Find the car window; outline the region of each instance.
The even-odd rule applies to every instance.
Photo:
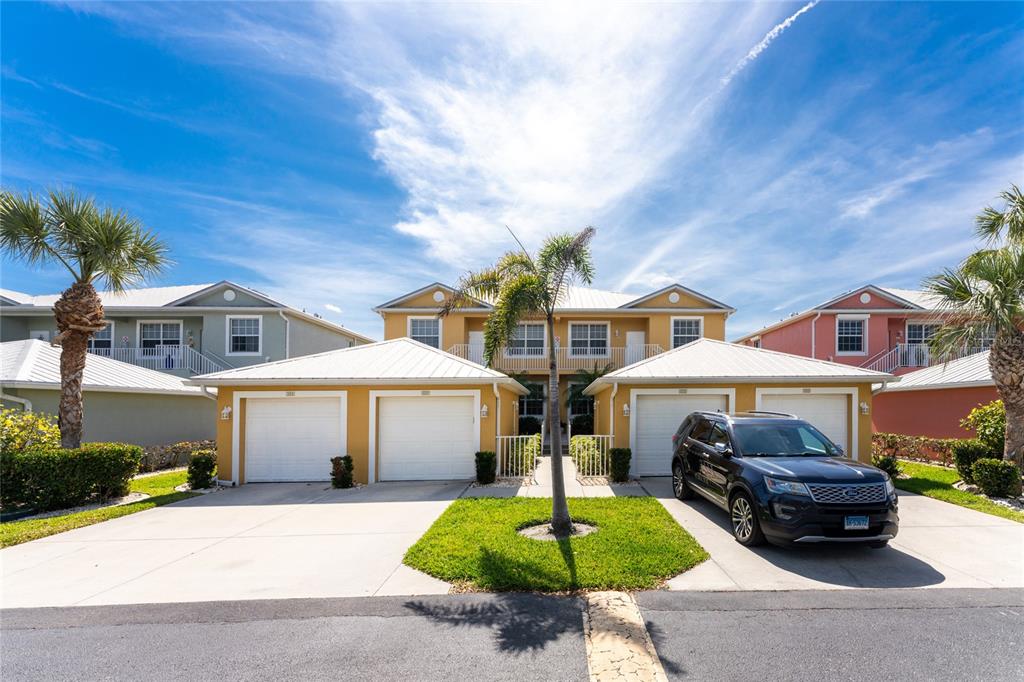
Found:
[[[735,439],[743,454],[768,456],[825,455],[830,456],[836,454],[835,449],[824,435],[808,424],[796,424],[790,423],[752,424],[737,424],[734,428]]]
[[[705,419],[700,419],[690,435],[691,438],[698,441],[706,443],[710,435],[712,427],[711,422]]]
[[[711,431],[707,442],[714,447],[723,447],[729,445],[729,436],[722,423],[715,423]]]

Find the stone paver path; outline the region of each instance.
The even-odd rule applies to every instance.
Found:
[[[659,682],[668,680],[645,625],[643,617],[633,596],[625,592],[605,591],[588,593],[584,620],[584,630],[590,679],[594,682],[603,682],[615,680],[637,680],[643,682]]]

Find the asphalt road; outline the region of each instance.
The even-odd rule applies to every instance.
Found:
[[[5,680],[97,680],[106,679],[202,680],[373,679],[432,680],[585,680],[587,672],[580,599],[526,595],[456,595],[416,598],[313,599],[5,610],[0,615],[0,677]],[[1024,590],[954,590],[932,589],[717,593],[647,592],[637,598],[669,678],[708,680],[860,680],[867,679],[1018,680],[1024,678]]]

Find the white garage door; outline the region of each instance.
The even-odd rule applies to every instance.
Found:
[[[791,413],[811,423],[834,442],[842,447],[847,454],[855,458],[857,453],[851,453],[848,429],[849,409],[849,396],[841,394],[766,394],[761,396],[761,409],[772,411]]]
[[[250,398],[246,400],[245,421],[245,478],[247,482],[291,481],[312,481],[329,480],[331,468],[329,460],[333,457],[346,454],[346,417],[344,397],[327,397]]]
[[[380,397],[378,405],[378,449],[380,461],[380,480],[435,480],[466,479],[475,477],[474,456],[479,444],[479,427],[475,419],[474,398],[467,396],[440,396],[402,397]]]
[[[638,395],[634,417],[635,422],[634,473],[645,476],[671,475],[672,437],[687,415],[698,410],[727,411],[727,396],[710,394],[702,395],[675,395]]]

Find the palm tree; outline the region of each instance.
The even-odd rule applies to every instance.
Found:
[[[93,334],[105,328],[104,309],[93,284],[101,279],[109,290],[120,291],[158,272],[170,262],[166,259],[167,247],[135,219],[124,212],[97,206],[92,198],[82,196],[73,191],[50,191],[44,203],[31,193],[20,195],[4,190],[0,194],[0,245],[9,256],[33,266],[61,265],[71,273],[73,281],[54,305],[58,333],[51,343],[61,346],[61,393],[58,418],[62,448],[80,447],[83,423],[82,381],[88,343]]]
[[[1024,196],[1016,185],[1000,195],[1007,203],[1002,211],[989,207],[976,217],[976,232],[992,246],[972,254],[958,268],[948,269],[926,281],[925,288],[941,300],[940,309],[949,316],[930,342],[941,357],[950,358],[963,349],[979,347],[983,339],[995,337],[990,348],[989,369],[1006,410],[1006,423],[1004,459],[1013,462],[1024,474],[1024,302]]]
[[[490,365],[492,360],[513,335],[522,320],[533,317],[543,317],[546,322],[549,359],[548,432],[551,438],[553,496],[551,525],[553,534],[563,537],[570,535],[573,529],[566,502],[561,454],[559,382],[555,340],[554,317],[555,308],[573,282],[592,283],[593,269],[589,245],[595,233],[594,228],[588,227],[576,234],[567,233],[548,237],[536,255],[532,256],[525,250],[506,253],[493,267],[467,274],[461,278],[455,292],[440,311],[442,317],[461,307],[483,299],[493,302],[493,309],[485,324],[484,333],[485,364]]]

